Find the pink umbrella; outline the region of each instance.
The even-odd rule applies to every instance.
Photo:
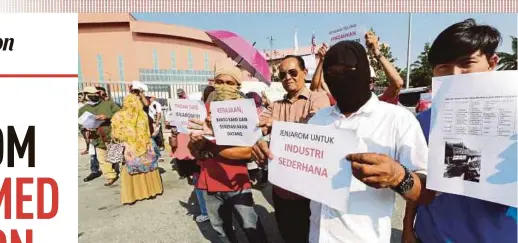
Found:
[[[244,39],[236,34],[228,31],[218,30],[214,31],[207,31],[208,36],[212,39],[214,43],[220,47],[229,57],[238,62],[239,65],[259,80],[269,85],[271,75],[268,63],[265,58],[254,46]]]

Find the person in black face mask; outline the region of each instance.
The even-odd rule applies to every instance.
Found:
[[[350,41],[344,41],[336,44],[327,52],[323,62],[324,77],[331,93],[337,102],[335,106],[318,111],[307,123],[313,125],[335,127],[337,134],[347,129],[349,139],[357,141],[356,145],[342,145],[346,146],[355,146],[354,153],[345,155],[346,164],[350,165],[353,177],[350,184],[350,191],[361,191],[361,193],[351,193],[347,195],[348,204],[347,212],[342,212],[315,201],[310,204],[311,212],[309,238],[309,243],[326,242],[390,242],[391,223],[390,219],[394,205],[395,192],[408,201],[421,204],[430,203],[435,193],[425,188],[428,150],[423,133],[413,114],[405,108],[382,101],[370,91],[370,70],[366,52],[361,44]]]
[[[323,63],[324,77],[331,93],[336,101],[338,106],[343,113],[351,113],[356,111],[370,99],[372,94],[370,88],[370,74],[369,63],[365,49],[361,44],[351,41],[342,41],[331,47],[327,53]]]

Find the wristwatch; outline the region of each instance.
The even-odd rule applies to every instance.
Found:
[[[403,168],[405,172],[404,178],[403,179],[397,186],[392,188],[395,192],[403,196],[404,195],[406,194],[413,188],[414,184],[414,180],[412,176],[410,171],[404,166],[400,164]]]
[[[373,56],[378,60],[382,57],[383,57],[383,55],[380,51],[380,54],[376,55]]]

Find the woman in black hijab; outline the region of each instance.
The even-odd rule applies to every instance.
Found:
[[[341,41],[330,48],[325,57],[323,65],[324,77],[331,93],[337,102],[338,107],[342,113],[351,113],[355,112],[360,108],[371,98],[372,94],[370,90],[370,73],[368,57],[364,47],[357,42],[351,41]]]

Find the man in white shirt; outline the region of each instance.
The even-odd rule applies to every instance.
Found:
[[[310,234],[309,238],[311,243],[324,242],[364,242],[369,243],[390,242],[392,210],[395,202],[395,193],[399,194],[407,200],[420,203],[427,203],[434,197],[426,188],[425,184],[428,152],[427,145],[419,124],[413,115],[404,108],[380,101],[370,90],[369,85],[370,72],[366,51],[360,44],[350,41],[336,43],[327,53],[323,64],[324,76],[337,105],[319,110],[308,123],[318,125],[335,126],[356,131],[361,146],[367,153],[346,155],[351,164],[354,177],[351,181],[347,212],[341,212],[315,201],[311,201]]]
[[[150,99],[149,112],[149,116],[153,119],[153,123],[154,129],[153,138],[155,141],[158,147],[162,150],[164,150],[164,143],[162,133],[161,121],[162,117],[162,105],[157,101],[156,97],[152,96]]]

